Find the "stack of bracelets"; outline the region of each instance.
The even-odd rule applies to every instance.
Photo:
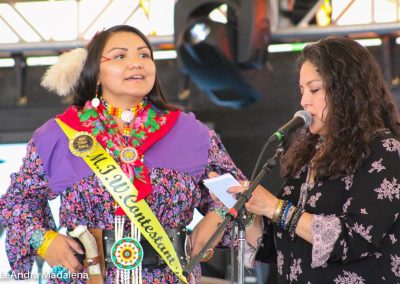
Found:
[[[30,240],[30,244],[33,248],[37,250],[38,255],[40,255],[43,259],[45,255],[47,251],[47,250],[51,243],[58,234],[57,232],[50,230],[46,231],[43,229],[37,229],[39,230],[35,230],[31,236]]]
[[[297,225],[301,216],[304,212],[303,208],[293,206],[293,205],[290,201],[279,199],[277,206],[272,218],[272,221],[276,223],[282,229],[289,231],[290,236],[294,239]]]
[[[252,213],[250,213],[246,211],[245,218],[245,222],[244,223],[246,228],[250,227],[254,222],[256,217],[256,215]],[[214,211],[221,219],[221,220],[225,220],[224,219],[227,213],[227,208],[225,207],[218,207],[220,208],[215,208]]]
[[[58,234],[57,232],[51,230],[45,231],[45,229],[38,229],[34,231],[29,240],[31,247],[37,250],[37,254],[41,256],[44,260],[44,257],[46,253],[48,248],[54,239]],[[69,282],[68,269],[60,265],[56,265],[58,266],[53,266],[52,273],[56,275],[56,277],[60,279],[65,282]]]

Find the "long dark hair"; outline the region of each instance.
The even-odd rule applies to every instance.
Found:
[[[139,36],[145,43],[151,51],[151,55],[153,60],[153,49],[147,37],[139,30],[131,26],[125,25],[118,25],[103,31],[95,35],[86,48],[88,53],[83,69],[81,73],[74,97],[73,104],[77,106],[82,107],[87,101],[95,98],[98,79],[100,61],[102,53],[107,41],[112,34],[119,32],[130,32]],[[156,75],[154,86],[147,97],[150,102],[160,110],[176,110],[178,107],[168,103],[162,91],[161,85],[157,73]],[[101,96],[101,87],[99,93]]]
[[[328,113],[325,119],[326,134],[322,154],[316,157],[316,179],[331,178],[351,174],[361,166],[363,158],[370,155],[372,142],[384,129],[388,129],[398,139],[400,135],[400,116],[396,102],[389,89],[378,63],[372,54],[365,48],[355,41],[345,37],[337,36],[329,36],[317,42],[306,46],[300,56],[298,62],[300,67],[306,62],[313,64],[323,80],[324,87],[328,109]],[[281,174],[286,177],[295,175],[299,169],[309,161],[315,153],[315,145],[320,136],[313,135],[307,131],[302,137],[291,146],[281,159]]]

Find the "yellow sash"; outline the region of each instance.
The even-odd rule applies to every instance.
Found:
[[[141,233],[164,260],[169,267],[179,278],[182,282],[187,284],[187,278],[183,275],[181,265],[178,257],[173,245],[162,226],[144,199],[136,202],[138,191],[116,162],[97,141],[94,136],[90,138],[92,135],[86,132],[79,132],[73,129],[59,119],[55,119],[70,141],[70,147],[75,148],[74,154],[83,158],[84,160],[97,176],[119,205],[125,212],[130,219],[139,229]]]

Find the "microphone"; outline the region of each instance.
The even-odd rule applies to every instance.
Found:
[[[280,141],[290,133],[298,129],[299,128],[307,128],[312,122],[312,118],[311,114],[303,110],[300,110],[295,113],[293,118],[291,120],[281,127],[275,133],[269,137],[268,142],[273,143],[271,142]]]

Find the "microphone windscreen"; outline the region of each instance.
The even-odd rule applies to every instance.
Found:
[[[297,117],[299,117],[303,119],[305,123],[304,125],[304,129],[305,128],[309,127],[312,122],[312,117],[310,113],[303,110],[299,110],[294,114],[294,118]]]

